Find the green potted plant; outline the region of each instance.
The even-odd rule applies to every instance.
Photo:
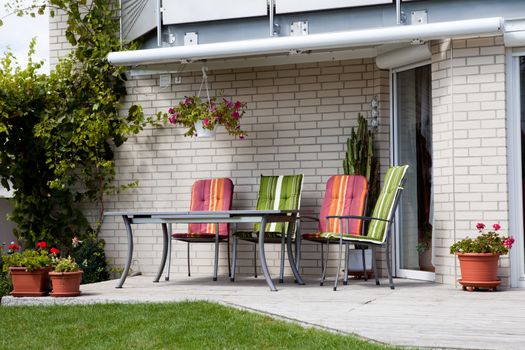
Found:
[[[83,272],[71,256],[66,257],[68,258],[58,258],[54,259],[53,264],[54,268],[52,272],[49,273],[52,285],[52,290],[50,295],[54,297],[71,297],[80,295],[80,284]]]
[[[3,272],[9,271],[12,280],[13,290],[10,294],[16,297],[33,296],[42,296],[48,293],[49,279],[48,275],[52,261],[46,248],[46,243],[42,241],[37,243],[38,248],[36,250],[28,249],[20,253],[20,246],[12,242],[9,246],[8,254],[2,257],[3,263]]]
[[[183,126],[187,129],[185,136],[192,136],[209,137],[213,136],[216,126],[221,125],[226,129],[229,134],[244,139],[247,134],[240,128],[240,120],[245,112],[246,104],[239,101],[234,102],[225,98],[219,100],[215,97],[203,101],[196,95],[191,97],[186,97],[177,105],[168,109],[168,120],[171,124]]]
[[[457,255],[460,262],[461,275],[462,277],[459,283],[462,284],[464,290],[471,290],[481,288],[485,288],[495,291],[497,287],[501,282],[497,277],[497,268],[500,255],[508,253],[514,243],[514,239],[511,235],[507,237],[501,236],[496,232],[502,227],[497,223],[492,226],[493,230],[488,232],[484,231],[486,226],[482,223],[476,225],[479,235],[474,239],[467,237],[453,244],[450,248],[450,253]]]

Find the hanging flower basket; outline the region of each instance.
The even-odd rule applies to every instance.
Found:
[[[246,104],[239,101],[234,102],[225,98],[221,98],[219,102],[216,96],[207,101],[203,101],[196,95],[191,97],[186,97],[176,106],[169,108],[168,113],[169,114],[168,121],[172,124],[185,127],[187,130],[184,135],[189,136],[213,137],[215,134],[215,130],[218,125],[222,125],[230,135],[236,136],[243,140],[246,136],[246,132],[241,129],[240,120],[245,112]]]

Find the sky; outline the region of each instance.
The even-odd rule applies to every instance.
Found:
[[[0,0],[0,18],[4,24],[0,28],[0,53],[2,57],[9,47],[17,58],[20,65],[24,67],[27,63],[27,54],[30,42],[33,37],[36,37],[37,43],[35,55],[33,59],[35,61],[42,59],[46,62],[41,70],[44,74],[49,72],[49,30],[47,11],[45,15],[38,15],[34,18],[29,16],[19,17],[15,15],[8,15],[7,11],[4,7],[5,0]]]

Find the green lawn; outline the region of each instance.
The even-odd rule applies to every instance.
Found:
[[[344,336],[310,328],[306,329],[299,326],[256,314],[205,302],[185,302],[165,304],[142,304],[122,305],[116,304],[77,306],[21,307],[0,307],[0,349],[179,349],[388,349],[384,346],[370,343],[348,336]]]

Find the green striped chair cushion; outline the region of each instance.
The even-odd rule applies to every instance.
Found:
[[[260,176],[260,184],[259,195],[256,207],[257,210],[299,210],[300,206],[300,201],[303,179],[303,175]],[[265,231],[275,233],[282,233],[282,223],[270,223],[266,225]],[[254,229],[255,232],[259,232],[260,224],[255,224]],[[289,224],[285,224],[283,229],[287,230]]]
[[[396,166],[390,167],[386,174],[383,186],[378,198],[372,214],[372,217],[388,220],[393,214],[396,195],[402,183],[409,165],[405,165],[403,166]],[[365,239],[375,241],[384,242],[387,225],[388,223],[384,221],[372,220],[369,225],[367,234]]]

